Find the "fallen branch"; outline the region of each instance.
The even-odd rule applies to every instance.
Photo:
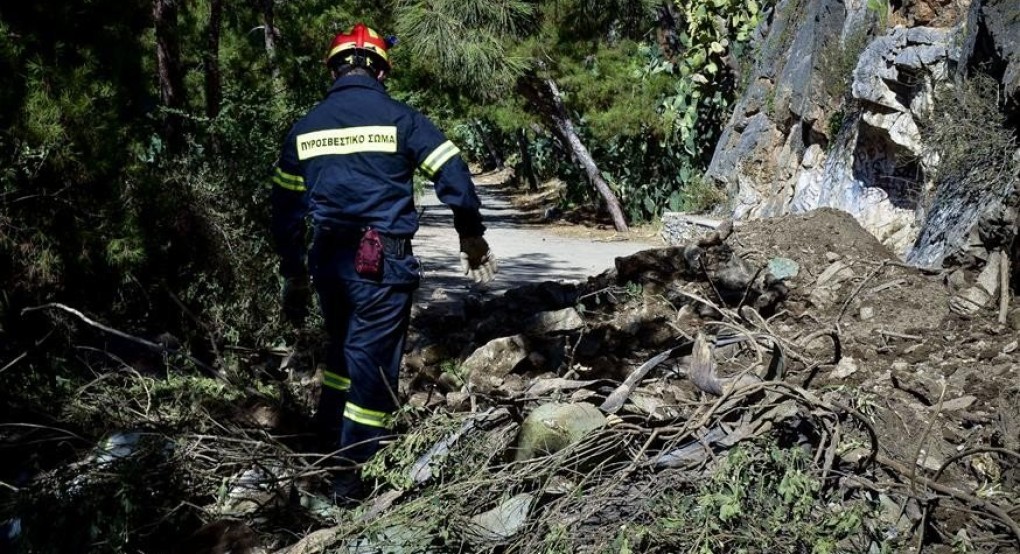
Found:
[[[569,391],[578,389],[588,387],[598,382],[598,380],[576,380],[561,378],[549,378],[547,379],[538,379],[525,391],[528,397],[539,398],[551,393]]]
[[[897,338],[907,340],[922,341],[925,339],[920,336],[906,334],[889,331],[881,329],[874,331],[880,335],[887,338]]]
[[[842,358],[842,342],[837,329],[823,329],[814,332],[796,341],[802,347],[806,347],[819,338],[826,336],[830,338],[833,344],[833,359],[828,363],[837,364]]]
[[[910,481],[910,491],[913,495],[916,482],[916,472],[917,466],[924,462],[921,458],[921,453],[924,449],[936,421],[938,420],[942,410],[947,386],[944,380],[942,381],[940,395],[934,411],[918,443],[913,459],[918,461],[911,466]],[[928,457],[926,452],[925,457]]]
[[[55,431],[65,434],[65,435],[83,442],[88,443],[93,442],[71,431],[56,427],[39,424],[27,423],[0,423],[0,428],[5,427],[39,429]]]
[[[722,428],[716,427],[701,436],[671,451],[661,454],[654,460],[653,464],[656,469],[675,468],[699,461],[708,456],[711,446],[722,440],[726,435]]]
[[[734,229],[734,223],[730,220],[726,220],[714,227],[715,231],[698,241],[697,246],[701,248],[709,248],[723,244],[729,237],[732,233]]]
[[[712,356],[712,349],[704,335],[699,333],[695,341],[692,356],[691,368],[688,374],[691,381],[699,390],[719,397],[728,389],[736,389],[761,382],[761,379],[756,376],[746,374],[731,378],[719,378],[716,372],[716,364]]]
[[[888,289],[907,284],[907,281],[904,279],[895,279],[885,283],[872,288],[868,292],[869,295],[873,295]]]
[[[604,412],[610,414],[616,413],[624,404],[635,388],[644,378],[650,371],[669,358],[678,350],[688,345],[683,345],[665,351],[657,355],[640,366],[628,376],[626,380],[611,393],[598,408]]]
[[[509,419],[509,411],[504,408],[491,408],[465,420],[459,429],[434,445],[414,463],[410,471],[410,478],[415,485],[420,485],[430,480],[434,475],[433,466],[436,461],[448,455],[451,449],[460,439],[464,435],[475,429],[480,423],[491,424],[498,423]]]
[[[26,351],[20,355],[10,362],[6,364],[3,368],[0,368],[0,375],[6,371],[18,363],[22,360],[28,355],[28,351]]]
[[[21,316],[38,311],[59,310],[71,314],[86,324],[107,333],[144,347],[154,353],[180,355],[210,375],[232,385],[228,377],[219,370],[179,349],[131,335],[93,320],[78,310],[59,303],[49,303],[40,306],[25,308],[21,311]],[[254,388],[248,391],[253,392]]]
[[[938,481],[944,471],[951,465],[958,461],[971,456],[983,453],[995,453],[1015,458],[1020,462],[1020,452],[1004,448],[988,447],[982,447],[963,451],[947,459],[941,466],[932,478],[933,481]]]
[[[858,296],[866,285],[886,268],[891,265],[896,265],[890,260],[884,260],[881,264],[862,280],[848,296],[844,302],[839,312],[834,321],[834,325],[838,325],[841,320],[845,315],[852,301]]]
[[[29,350],[24,352],[20,355],[7,364],[0,370],[0,375],[16,365],[29,355],[28,354],[32,351]],[[45,336],[35,341],[34,346],[37,347],[41,346],[53,333],[53,330],[50,330]]]
[[[932,481],[922,476],[915,477],[919,483],[939,493],[953,498],[970,506],[993,516],[998,520],[1011,532],[1013,540],[1020,546],[1020,525],[1002,508],[992,503],[946,485]],[[910,474],[911,470],[904,465],[882,454],[878,454],[875,461],[904,477]]]

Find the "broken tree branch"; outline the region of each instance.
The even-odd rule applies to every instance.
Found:
[[[1020,547],[1020,525],[1005,511],[1000,507],[992,503],[943,484],[932,481],[922,476],[915,478],[925,486],[937,492],[955,499],[979,510],[992,515],[1004,525],[1011,533],[1016,544]],[[911,470],[901,463],[879,453],[875,459],[880,464],[904,477],[910,474]]]
[[[48,303],[40,306],[25,308],[20,312],[22,316],[33,312],[53,310],[59,310],[74,316],[86,324],[103,332],[142,346],[154,353],[165,354],[176,354],[181,355],[196,366],[214,377],[222,380],[228,384],[232,384],[228,377],[219,370],[181,350],[174,348],[126,333],[93,320],[78,310],[59,303]]]
[[[848,296],[844,302],[833,324],[837,325],[845,315],[851,303],[861,292],[866,285],[887,267],[895,264],[890,260],[884,260],[881,264],[862,280]]]
[[[1009,449],[993,447],[981,447],[967,450],[959,453],[947,459],[941,466],[932,478],[933,481],[938,481],[944,471],[950,466],[958,461],[971,456],[983,453],[995,453],[1006,456],[1012,457],[1020,461],[1020,452],[1014,451]]]
[[[905,334],[886,330],[882,329],[877,329],[875,332],[880,335],[887,338],[897,338],[907,340],[921,341],[925,340],[921,336]]]
[[[733,390],[760,383],[761,379],[757,375],[744,374],[730,378],[719,378],[716,372],[716,364],[712,356],[712,348],[703,333],[699,333],[695,341],[692,356],[691,368],[688,375],[692,383],[701,391],[720,397],[727,390]]]
[[[637,385],[650,371],[672,356],[672,355],[683,346],[669,349],[655,356],[640,366],[628,376],[626,380],[609,395],[599,408],[604,412],[610,414],[616,413],[624,404]]]
[[[6,371],[18,363],[27,356],[29,352],[25,351],[20,355],[10,362],[6,364],[3,368],[0,368],[0,375]]]

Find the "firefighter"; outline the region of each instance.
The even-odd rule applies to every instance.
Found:
[[[334,81],[325,98],[293,126],[287,137],[272,178],[272,232],[284,282],[282,303],[284,317],[299,328],[307,315],[311,282],[317,295],[328,335],[326,363],[316,421],[319,431],[333,436],[342,468],[333,483],[336,501],[357,500],[364,491],[355,469],[376,453],[398,407],[397,382],[412,298],[420,279],[420,264],[413,254],[411,240],[419,226],[411,178],[417,169],[434,182],[437,197],[453,210],[454,226],[460,237],[461,268],[477,282],[489,282],[498,267],[485,239],[479,200],[467,167],[456,146],[443,135],[430,120],[408,106],[389,97],[383,83],[390,69],[389,49],[394,41],[359,23],[334,38],[325,61]],[[310,248],[306,244],[306,214],[312,225]]]

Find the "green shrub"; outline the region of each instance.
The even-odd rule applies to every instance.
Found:
[[[680,490],[662,495],[653,511],[664,516],[646,529],[646,535],[656,546],[676,551],[699,552],[806,552],[821,553],[859,551],[867,548],[853,542],[864,538],[863,521],[869,509],[864,503],[843,503],[832,497],[812,467],[810,455],[798,447],[782,448],[774,444],[738,446],[727,455],[708,479],[694,486],[694,490]]]

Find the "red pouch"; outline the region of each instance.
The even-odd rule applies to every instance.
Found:
[[[355,268],[357,273],[363,277],[374,280],[381,279],[383,271],[384,249],[381,237],[375,229],[369,228],[364,233],[361,239],[355,260]]]

